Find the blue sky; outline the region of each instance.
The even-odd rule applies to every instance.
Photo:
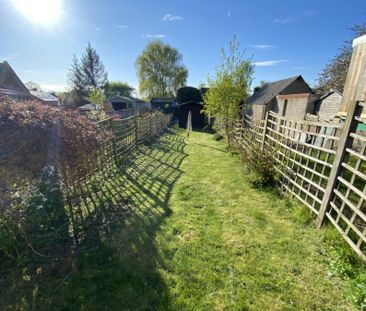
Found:
[[[88,41],[97,49],[108,72],[110,80],[126,81],[137,88],[138,82],[134,65],[136,58],[151,39],[158,37],[177,48],[183,55],[183,60],[189,71],[188,85],[196,86],[201,82],[206,82],[208,74],[213,73],[219,59],[221,48],[227,45],[234,34],[247,54],[256,64],[254,86],[262,80],[270,81],[300,74],[304,76],[305,80],[312,84],[323,66],[337,51],[342,42],[350,36],[349,26],[366,21],[366,0],[311,0],[303,1],[295,0],[277,1],[263,0],[251,1],[237,0],[215,1],[172,0],[168,1],[154,0],[147,1],[103,0],[62,0],[62,13],[58,23],[51,25],[42,25],[36,24],[24,16],[15,5],[13,0],[0,0],[0,61],[7,60],[12,66],[24,82],[31,81],[39,83],[46,89],[61,90],[66,84],[66,75],[74,54],[80,57]]]

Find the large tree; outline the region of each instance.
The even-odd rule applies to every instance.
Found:
[[[73,61],[70,69],[68,75],[68,83],[72,90],[76,104],[79,105],[84,104],[88,95],[92,90],[99,89],[104,89],[104,88],[108,81],[108,76],[104,66],[99,56],[94,48],[88,42],[88,44],[84,53],[81,57],[80,60],[74,55]]]
[[[217,68],[214,76],[208,78],[208,90],[204,97],[204,104],[205,112],[214,117],[222,124],[230,147],[231,141],[232,128],[234,121],[238,118],[243,104],[248,97],[253,74],[253,67],[250,60],[244,57],[244,52],[240,50],[239,44],[234,36],[234,39],[230,42],[228,52],[223,49],[222,48],[221,63]]]
[[[334,58],[329,61],[325,66],[322,71],[319,75],[318,81],[318,85],[315,90],[319,93],[326,93],[331,89],[335,89],[341,92],[343,92],[344,87],[351,59],[352,53],[352,40],[346,40],[343,44]],[[359,36],[366,34],[366,23],[359,25],[355,25],[349,29],[352,31],[352,39]]]
[[[188,73],[187,69],[182,62],[182,55],[174,48],[158,40],[149,43],[137,59],[136,64],[137,73],[139,81],[139,90],[142,95],[148,98],[160,96],[175,96],[178,89],[186,84]]]

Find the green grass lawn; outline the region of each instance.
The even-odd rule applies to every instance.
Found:
[[[279,197],[274,191],[265,191],[252,188],[241,165],[238,157],[227,152],[224,142],[216,142],[210,134],[193,132],[188,140],[184,131],[176,133],[172,130],[152,145],[142,148],[126,171],[115,175],[106,186],[115,206],[101,213],[99,230],[90,230],[73,263],[70,272],[57,279],[40,280],[35,277],[23,282],[21,287],[8,288],[6,297],[1,298],[3,309],[46,310],[353,310],[344,297],[344,283],[330,271],[324,243],[325,230],[316,230],[308,221],[308,212]],[[19,296],[15,303],[11,295],[17,289],[18,294],[28,287],[27,295]]]

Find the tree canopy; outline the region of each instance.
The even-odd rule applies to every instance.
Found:
[[[238,118],[243,102],[245,102],[248,96],[253,74],[253,67],[250,60],[244,57],[244,52],[240,50],[240,46],[235,37],[230,43],[228,53],[222,48],[221,63],[216,70],[215,76],[208,78],[208,86],[209,88],[204,97],[204,102],[205,112],[214,117],[223,123],[225,134],[230,146],[231,127],[232,123]]]
[[[328,62],[323,69],[319,75],[318,81],[318,85],[315,90],[319,93],[326,93],[331,89],[335,89],[341,92],[343,92],[344,87],[351,59],[352,53],[352,40],[348,40],[343,43],[335,57]],[[366,21],[365,23],[351,27],[350,29],[352,33],[352,39],[366,34]]]
[[[197,88],[187,86],[179,89],[178,88],[177,95],[177,103],[182,104],[180,103],[184,103],[190,101],[202,102],[203,101],[201,93]]]
[[[158,40],[149,43],[145,48],[140,56],[139,55],[136,61],[136,66],[139,83],[139,87],[140,93],[149,98],[153,97],[170,96],[175,96],[178,89],[186,84],[188,73],[187,69],[182,62],[182,56],[178,51],[178,50]]]
[[[116,95],[125,96],[132,96],[132,93],[135,89],[127,83],[118,81],[111,81],[113,82],[108,82],[105,87],[105,92],[107,97],[118,96]]]
[[[68,83],[72,89],[75,101],[77,105],[81,105],[85,103],[85,99],[92,90],[97,89],[103,89],[108,81],[108,76],[104,66],[99,56],[94,48],[88,43],[85,51],[80,60],[74,55],[73,61],[70,69],[68,75]]]

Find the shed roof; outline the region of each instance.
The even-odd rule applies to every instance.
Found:
[[[130,103],[146,103],[142,100],[131,96],[122,96],[118,95],[107,99],[107,102],[122,101]]]
[[[298,76],[291,77],[289,78],[276,81],[269,83],[267,83],[257,91],[247,100],[247,104],[249,104],[254,105],[252,104],[261,105],[265,104],[268,102],[273,98],[278,95],[287,87],[292,83],[297,80],[299,79],[303,80],[302,76],[298,74]]]
[[[176,101],[176,98],[174,97],[154,97],[151,99],[151,103],[171,103]]]
[[[198,101],[186,101],[188,102],[181,103],[176,106],[180,107],[188,104],[195,104],[203,106],[203,103]]]
[[[330,91],[321,96],[319,100],[321,100],[319,101],[323,100],[334,93],[338,94],[341,98],[342,97],[342,93],[334,89],[331,89]]]

